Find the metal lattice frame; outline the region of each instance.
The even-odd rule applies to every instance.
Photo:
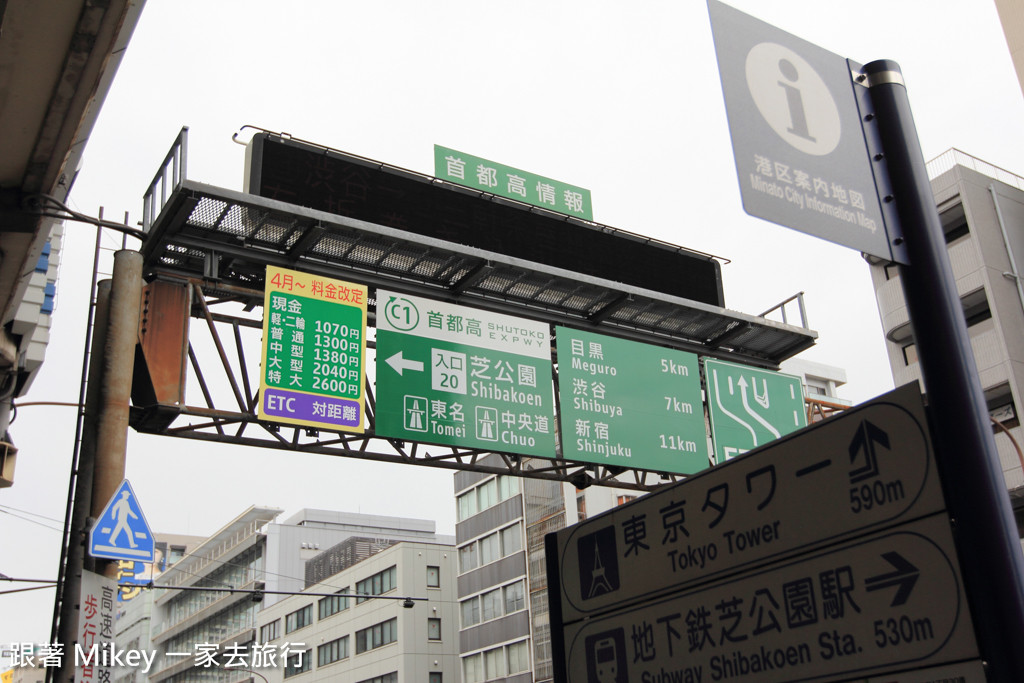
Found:
[[[266,265],[273,265],[366,284],[372,292],[379,287],[499,312],[769,368],[811,346],[817,335],[809,329],[734,311],[574,272],[568,255],[566,269],[534,263],[377,224],[186,180],[187,129],[183,129],[144,198],[144,276],[186,283],[194,290],[192,316],[206,323],[191,326],[188,355],[191,370],[188,395],[202,394],[204,405],[176,405],[174,421],[135,420],[136,429],[177,437],[419,465],[565,481],[583,487],[593,484],[648,491],[681,476],[464,448],[433,446],[375,435],[373,382],[366,380],[368,431],[359,435],[272,424],[257,419],[258,378],[245,354],[244,333],[262,328],[262,319],[251,312],[262,305]],[[210,334],[202,348],[197,348],[196,327]],[[235,368],[226,350],[233,340]],[[603,232],[623,232],[607,226],[592,225]],[[220,359],[217,370],[209,359],[214,354]],[[415,175],[393,167],[389,172]]]
[[[205,441],[398,463],[571,482],[578,487],[597,485],[647,491],[683,478],[679,475],[575,463],[558,458],[548,460],[485,450],[432,445],[375,435],[375,398],[372,377],[366,377],[366,411],[368,426],[363,434],[327,431],[260,421],[256,412],[259,396],[259,370],[247,352],[262,329],[258,306],[262,304],[264,292],[191,279],[187,283],[194,290],[188,350],[188,402],[176,406],[177,417],[167,428],[136,427],[148,433]],[[191,403],[192,396],[201,396],[201,402]],[[367,347],[376,348],[371,340]]]

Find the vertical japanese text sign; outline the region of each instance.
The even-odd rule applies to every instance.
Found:
[[[258,413],[260,419],[333,430],[360,433],[364,431],[365,341],[367,310],[367,290],[365,286],[294,271],[268,266],[265,286],[261,391]]]
[[[383,290],[377,290],[376,433],[381,436],[552,458],[555,454],[554,398],[551,364],[550,334],[548,324]]]

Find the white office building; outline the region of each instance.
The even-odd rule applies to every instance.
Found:
[[[1024,486],[1024,465],[1019,448],[1024,441],[1018,413],[1024,388],[1024,286],[1021,269],[1024,264],[1024,179],[954,149],[928,164],[931,183],[982,386],[986,398],[1007,487],[1012,490]],[[870,257],[871,271],[895,386],[922,379],[897,265]]]
[[[454,683],[459,680],[458,621],[456,590],[456,552],[453,544],[400,541],[370,554],[330,576],[308,587],[302,594],[287,597],[259,612],[257,643],[268,650],[286,654],[279,665],[258,669],[269,683],[335,681],[341,683]],[[348,556],[348,548],[345,543],[336,549],[337,556]]]

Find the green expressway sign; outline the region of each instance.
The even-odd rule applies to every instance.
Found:
[[[694,354],[561,327],[556,327],[556,344],[559,363],[559,391],[563,457],[571,460],[673,473],[692,474],[707,468],[709,462],[697,358]]]
[[[555,452],[554,401],[548,325],[542,323],[378,289],[376,434],[380,436],[552,458]]]
[[[593,217],[590,191],[582,188],[500,164],[478,157],[435,145],[435,176],[447,181],[579,218],[592,221]]]
[[[803,427],[807,424],[800,377],[742,365],[707,359],[704,363],[707,388],[708,411],[717,462],[721,464],[729,459]]]

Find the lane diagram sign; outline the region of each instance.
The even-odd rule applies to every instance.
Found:
[[[376,433],[380,436],[552,458],[555,453],[554,399],[551,360],[551,342],[548,324],[379,289],[377,293],[376,374],[377,380]]]
[[[709,461],[697,358],[696,354],[556,326],[556,346],[558,359],[559,399],[563,457],[570,460],[673,473],[692,474],[708,468]]]
[[[124,479],[94,524],[89,535],[89,552],[91,556],[99,558],[153,562],[155,554],[155,542],[151,531],[129,481]]]
[[[918,385],[909,385],[742,457],[549,536],[556,549],[548,554],[557,559],[557,586],[562,619],[567,622],[661,595],[845,538],[905,522],[942,510],[944,506]]]
[[[806,426],[806,415],[800,377],[712,359],[705,359],[704,363],[707,388],[707,403],[716,460],[720,464],[732,458]]]
[[[698,587],[660,600],[565,625],[566,660],[562,679],[568,683],[598,681],[729,681],[733,683],[832,679],[837,676],[863,676],[876,672],[965,660],[978,655],[948,520],[940,514],[787,563],[776,564],[726,581]]]
[[[260,419],[338,431],[360,433],[364,431],[365,337],[367,310],[367,290],[365,286],[267,265],[265,287],[261,388],[258,415]]]

